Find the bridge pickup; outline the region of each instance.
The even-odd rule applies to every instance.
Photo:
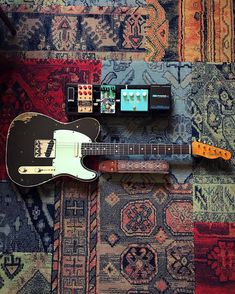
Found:
[[[52,166],[20,166],[18,170],[20,174],[53,174],[55,170],[56,169]]]
[[[50,140],[40,139],[36,139],[34,143],[34,157],[37,158],[55,158],[55,152],[56,148],[55,147],[56,141],[52,139]]]

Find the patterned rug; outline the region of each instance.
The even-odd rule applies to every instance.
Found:
[[[234,42],[234,0],[228,0],[222,1],[218,0],[181,0],[179,3],[179,36],[180,34],[179,43],[179,59],[183,61],[228,62],[234,62],[235,43]]]
[[[194,231],[196,282],[196,294],[212,293],[215,294],[225,294],[234,292],[235,271],[234,260],[235,232],[234,228],[235,214],[235,163],[234,158],[228,163],[219,160],[211,162],[199,159],[194,161],[193,196],[193,212],[195,223]],[[235,123],[235,106],[234,102],[235,86],[235,72],[233,64],[203,64],[199,63],[193,66],[192,73],[192,110],[193,138],[204,140],[215,145],[227,148],[235,155],[235,135],[234,131]]]
[[[140,6],[144,6],[146,1],[142,0],[0,0],[0,4],[13,4],[20,5],[18,4],[25,5],[37,5],[44,6],[57,5],[64,6],[64,5],[68,6],[72,5],[79,6],[109,6],[113,7],[120,6],[133,6],[135,7]]]
[[[64,183],[61,194],[57,199],[55,207],[56,211],[55,233],[56,237],[54,245],[53,270],[52,281],[53,293],[100,293],[105,294],[113,293],[117,294],[152,293],[193,293],[194,285],[194,254],[193,235],[191,184],[171,184],[160,178],[154,180],[150,177],[132,177],[128,176],[120,177],[102,176],[99,181],[99,190],[95,187],[73,181]]]
[[[123,59],[128,60],[135,59],[139,59],[143,60],[145,56],[145,29],[148,11],[141,7],[125,7],[113,8],[109,6],[102,7],[94,6],[89,7],[83,6],[50,6],[50,8],[42,6],[10,6],[6,8],[11,12],[11,18],[17,30],[17,37],[13,39],[7,31],[0,27],[0,50],[6,50],[16,53],[22,57],[26,57],[51,58],[64,58],[85,60],[90,59]]]
[[[4,294],[15,293],[19,293],[23,294],[30,293],[50,293],[51,283],[51,270],[53,247],[53,236],[54,232],[53,228],[54,218],[54,202],[56,191],[55,183],[47,184],[37,188],[25,189],[17,186],[9,182],[0,182],[0,202],[1,200],[0,212],[0,292]]]
[[[170,0],[149,0],[145,1],[139,0],[108,1],[102,0],[85,0],[49,1],[21,1],[1,0],[0,3],[5,4],[4,10],[9,12],[18,33],[17,38],[13,38],[0,26],[0,50],[7,50],[22,57],[37,58],[103,59],[126,60],[165,61],[187,61],[234,62],[234,23],[233,0],[222,1],[218,0],[184,0],[180,1]]]
[[[196,286],[195,293],[198,294],[208,293],[219,294],[230,294],[234,293],[235,281],[235,265],[234,261],[235,257],[235,223],[224,223],[196,222],[194,225],[195,258],[196,278]]]
[[[192,71],[193,77],[192,88],[193,138],[200,139],[216,146],[220,146],[231,151],[233,156],[229,163],[218,160],[214,161],[210,161],[199,159],[194,161],[194,217],[196,221],[235,222],[235,207],[234,203],[235,187],[235,163],[234,159],[235,151],[235,79],[235,69],[233,64],[223,64],[219,65],[213,64],[203,64],[199,63],[194,65]]]
[[[235,111],[234,107],[235,87],[235,73],[234,62],[234,4],[232,0],[158,0],[57,0],[0,0],[19,33],[14,39],[0,23],[0,150],[0,293],[10,294],[111,294],[193,294],[229,294],[234,292],[235,269],[234,257],[235,239],[235,200],[235,162],[209,161],[200,158],[192,160],[187,156],[175,156],[166,159],[170,162],[171,170],[169,175],[120,175],[102,174],[97,182],[90,184],[81,183],[74,180],[62,179],[34,188],[21,188],[9,182],[6,175],[4,157],[7,128],[14,117],[25,111],[36,111],[44,113],[62,121],[68,121],[64,110],[64,89],[67,82],[89,83],[138,84],[172,84],[172,112],[170,117],[162,115],[152,118],[104,118],[100,120],[102,128],[99,140],[106,142],[158,142],[190,143],[192,139],[199,139],[229,149],[235,156]],[[193,61],[209,61],[215,64],[189,63]],[[5,60],[6,56],[11,57],[11,61]]]

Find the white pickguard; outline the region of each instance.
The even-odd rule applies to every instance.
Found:
[[[89,137],[81,133],[75,131],[69,130],[55,130],[54,133],[53,139],[55,139],[55,157],[52,164],[55,170],[53,174],[54,176],[62,174],[68,174],[82,180],[92,180],[96,178],[96,172],[87,169],[82,165],[81,144],[84,143],[88,143],[92,142]]]

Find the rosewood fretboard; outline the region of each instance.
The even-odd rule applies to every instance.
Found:
[[[191,154],[191,145],[185,144],[149,144],[115,143],[82,143],[81,151],[82,149],[82,155],[139,155],[164,155],[185,154]]]

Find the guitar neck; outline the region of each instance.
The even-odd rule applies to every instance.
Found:
[[[81,152],[82,150],[82,155],[117,155],[121,156],[126,155],[163,155],[186,154],[191,154],[191,145],[187,144],[143,144],[121,143],[97,143],[82,143]]]

